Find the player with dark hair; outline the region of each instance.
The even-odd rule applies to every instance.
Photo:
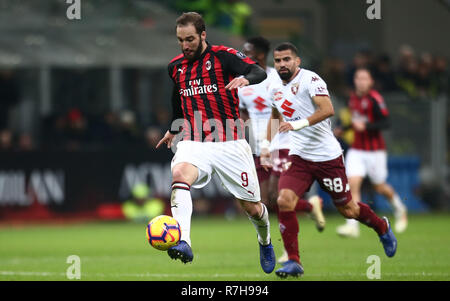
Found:
[[[276,273],[279,277],[298,276],[304,273],[300,260],[298,245],[299,226],[295,211],[295,206],[300,196],[304,194],[315,180],[331,196],[334,203],[340,213],[347,218],[352,218],[374,229],[379,236],[385,252],[388,257],[394,256],[397,248],[397,241],[392,231],[387,218],[380,218],[365,204],[352,199],[345,171],[341,147],[333,134],[329,117],[334,116],[334,109],[325,82],[315,73],[300,67],[301,61],[296,47],[290,43],[284,43],[274,48],[274,65],[282,81],[272,83],[269,87],[269,92],[273,104],[285,120],[279,127],[279,132],[289,132],[290,138],[290,159],[292,163],[288,169],[280,175],[279,192],[277,202],[279,209],[278,215],[283,242],[288,254],[289,259]]]
[[[266,80],[258,84],[248,86],[238,89],[238,94],[240,101],[241,116],[245,120],[249,118],[251,127],[250,143],[253,151],[256,169],[261,190],[261,199],[266,204],[274,203],[276,208],[278,181],[282,171],[286,169],[289,164],[289,133],[276,133],[270,142],[266,139],[267,135],[267,120],[271,118],[272,106],[269,99],[268,86],[274,81],[280,81],[278,74],[274,68],[267,66],[267,59],[270,49],[270,42],[262,36],[250,37],[243,46],[243,53],[259,64],[262,68],[266,70],[267,76]],[[311,217],[315,222],[318,230],[323,231],[325,224],[325,219],[322,210],[322,201],[320,197],[316,195],[310,195],[308,200],[301,199],[297,202],[296,211],[309,213]],[[270,155],[270,162],[261,162],[260,154],[263,152]],[[284,262],[288,260],[286,250],[277,262]],[[282,115],[277,114],[278,122],[283,121]]]
[[[354,141],[347,153],[345,162],[352,198],[357,202],[361,202],[361,187],[364,177],[368,176],[376,192],[382,194],[390,203],[394,210],[395,220],[395,231],[401,233],[405,231],[407,227],[407,209],[396,192],[386,181],[388,175],[387,162],[387,156],[385,144],[381,131],[389,127],[389,113],[382,96],[377,91],[373,89],[374,81],[370,70],[366,68],[359,68],[355,70],[354,79],[355,91],[351,95],[349,103],[349,107],[352,118],[352,125],[354,132]],[[337,228],[337,233],[342,236],[355,237],[359,237],[359,224],[354,219],[348,219],[346,224],[342,225]]]
[[[172,215],[180,224],[182,237],[179,244],[169,249],[167,254],[174,259],[179,259],[185,263],[193,260],[190,235],[192,208],[191,187],[198,188],[204,187],[210,180],[213,173],[217,174],[225,188],[237,198],[257,230],[260,253],[260,263],[265,273],[271,273],[275,266],[275,256],[270,237],[270,226],[267,208],[260,201],[260,191],[250,146],[245,140],[242,121],[239,115],[239,100],[237,94],[237,88],[263,81],[267,76],[264,70],[243,54],[229,47],[210,45],[207,41],[204,21],[199,13],[189,12],[181,15],[176,22],[176,33],[182,53],[173,59],[168,66],[168,72],[175,85],[172,99],[174,114],[171,128],[160,141],[157,147],[165,142],[170,149],[177,134],[184,139],[176,145],[177,149],[171,164],[173,182],[171,198]]]

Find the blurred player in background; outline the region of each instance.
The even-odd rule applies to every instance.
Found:
[[[275,266],[275,256],[271,242],[269,216],[267,208],[260,200],[260,189],[250,147],[245,139],[243,123],[239,115],[239,100],[237,94],[237,88],[262,82],[267,76],[265,71],[242,53],[228,47],[211,45],[206,40],[206,32],[204,20],[198,13],[191,12],[182,14],[176,21],[176,34],[183,53],[171,60],[168,68],[169,74],[175,84],[172,99],[174,113],[172,126],[158,144],[157,147],[164,143],[171,147],[176,134],[182,129],[180,134],[184,139],[177,144],[177,150],[172,160],[172,192],[171,199],[172,215],[180,223],[182,236],[179,244],[169,249],[168,253],[171,258],[180,260],[185,263],[193,260],[190,236],[190,227],[192,211],[191,187],[200,188],[205,186],[210,180],[213,173],[217,174],[225,188],[237,198],[255,227],[260,248],[260,263],[265,273],[271,273]]]
[[[279,132],[290,132],[290,159],[291,163],[287,171],[282,173],[279,182],[279,192],[277,203],[280,211],[278,215],[283,242],[288,254],[289,259],[276,273],[278,277],[298,276],[304,273],[300,260],[298,245],[299,226],[295,211],[295,207],[298,200],[310,187],[314,180],[331,196],[335,205],[340,213],[347,218],[353,218],[374,229],[379,236],[388,257],[394,256],[397,248],[397,241],[392,231],[387,218],[380,218],[366,204],[353,200],[347,180],[343,159],[342,150],[332,131],[330,118],[335,112],[329,96],[326,84],[316,73],[300,68],[301,61],[296,47],[290,43],[283,43],[274,49],[274,66],[283,82],[272,82],[269,87],[270,97],[274,105],[285,120],[279,127]]]
[[[267,205],[276,205],[276,201],[278,193],[278,181],[282,171],[289,165],[289,137],[288,133],[276,133],[269,143],[267,139],[267,128],[268,120],[271,118],[272,106],[269,98],[268,89],[269,84],[274,81],[281,81],[275,69],[271,67],[267,66],[267,59],[270,48],[270,42],[266,39],[262,37],[252,37],[247,40],[243,47],[244,54],[259,64],[262,68],[266,70],[267,78],[259,84],[251,85],[238,89],[238,94],[240,101],[241,116],[245,121],[250,117],[251,127],[250,144],[253,150],[255,164],[261,191],[261,199]],[[325,219],[322,210],[322,200],[316,195],[311,195],[308,200],[301,199],[297,202],[296,211],[308,212],[315,222],[318,230],[323,231],[325,224]],[[271,163],[264,166],[261,162],[260,156],[261,152],[271,155]],[[284,262],[288,260],[287,252],[285,250],[284,253],[278,260],[278,262]],[[282,116],[277,114],[279,121],[283,121]]]
[[[122,207],[122,211],[124,215],[127,219],[139,222],[147,222],[153,218],[164,213],[164,203],[160,198],[151,197],[151,190],[146,184],[142,183],[138,183],[132,187],[132,198],[123,203]]]
[[[356,70],[354,77],[355,92],[350,96],[349,107],[352,118],[352,124],[354,132],[354,140],[346,156],[345,162],[347,174],[353,199],[357,202],[361,202],[361,186],[365,177],[368,176],[376,192],[382,194],[390,203],[394,209],[395,221],[395,231],[401,233],[405,231],[407,227],[407,209],[395,191],[386,181],[388,175],[387,162],[387,156],[385,144],[381,131],[389,127],[388,111],[382,96],[377,91],[373,89],[374,81],[370,71],[364,67]],[[345,224],[337,228],[337,233],[342,236],[355,237],[359,237],[359,225],[356,220],[348,219]]]

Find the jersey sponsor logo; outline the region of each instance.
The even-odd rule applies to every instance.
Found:
[[[255,104],[255,108],[260,111],[260,112],[264,110],[267,106],[265,103],[265,101],[262,97],[258,97],[253,100],[253,101]]]
[[[292,117],[292,116],[295,111],[295,109],[291,108],[292,102],[285,100],[281,106],[281,107],[284,111],[283,110],[282,114],[289,118]]]
[[[200,79],[196,80],[193,80],[189,81],[188,88],[186,89],[180,89],[179,91],[180,95],[187,97],[192,96],[203,94],[214,93],[218,91],[218,89],[217,84],[204,85],[200,85],[201,81]]]
[[[319,80],[319,78],[315,76],[314,75],[311,79],[311,82],[314,82]]]
[[[205,67],[208,72],[211,68],[211,63],[209,59],[205,64]]]
[[[280,91],[276,91],[274,94],[274,100],[277,101],[282,100],[283,98],[283,93]]]
[[[181,67],[183,68],[178,68],[178,73],[179,71],[182,75],[184,72],[185,67]]]
[[[295,95],[296,95],[299,89],[299,83],[294,83],[291,87],[291,92]]]

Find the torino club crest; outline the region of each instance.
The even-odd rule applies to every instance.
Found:
[[[295,95],[296,95],[299,89],[299,83],[294,83],[291,87],[291,92]]]

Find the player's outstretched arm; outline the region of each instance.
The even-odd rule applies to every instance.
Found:
[[[225,88],[229,90],[231,90],[249,85],[257,84],[261,82],[266,79],[267,75],[265,71],[259,66],[255,64],[251,64],[253,65],[249,65],[249,70],[247,74],[243,74],[243,76],[237,77],[232,80],[228,84]]]
[[[156,148],[159,148],[159,146],[165,143],[166,145],[167,143],[167,148],[171,148],[173,139],[174,139],[175,135],[175,134],[170,133],[170,131],[167,131],[163,138],[160,140],[156,146]]]
[[[306,118],[300,120],[288,122],[281,122],[279,132],[286,132],[292,130],[299,130],[307,126],[310,126],[320,122],[334,115],[334,109],[331,101],[329,96],[313,96],[312,99],[316,106],[316,110],[312,115]]]
[[[333,105],[329,96],[313,96],[312,99],[316,106],[316,111],[311,116],[307,118],[309,123],[309,125],[313,125],[322,121],[330,117],[334,116],[334,109]]]

